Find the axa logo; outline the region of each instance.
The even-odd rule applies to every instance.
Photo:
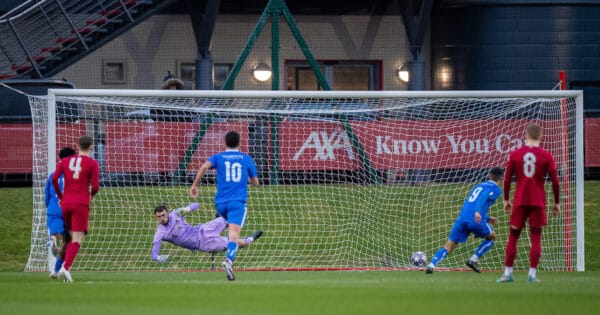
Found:
[[[344,149],[348,157],[352,160],[355,158],[350,139],[345,131],[333,131],[329,133],[326,131],[312,131],[308,137],[307,137],[302,146],[294,155],[293,160],[298,160],[307,149],[314,149],[315,153],[312,159],[315,160],[336,160],[335,150],[340,149]]]

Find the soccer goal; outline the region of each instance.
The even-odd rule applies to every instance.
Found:
[[[490,167],[505,165],[510,150],[523,144],[524,126],[532,121],[541,124],[545,132],[542,145],[555,156],[560,175],[562,214],[558,217],[550,216],[543,240],[542,270],[584,270],[583,179],[583,99],[581,91],[489,91],[369,92],[99,90],[50,90],[47,97],[30,96],[33,118],[33,217],[31,251],[26,271],[46,271],[48,258],[44,200],[44,186],[48,173],[55,170],[57,151],[64,146],[74,146],[81,135],[88,134],[95,139],[94,153],[101,166],[101,190],[92,202],[89,232],[73,270],[208,270],[224,255],[190,251],[164,244],[160,254],[169,254],[169,262],[157,263],[150,259],[152,241],[156,225],[153,208],[163,202],[173,209],[193,202],[187,191],[199,166],[210,155],[224,149],[224,134],[231,129],[242,135],[241,149],[254,156],[262,186],[249,188],[248,216],[242,235],[250,234],[256,228],[264,231],[263,238],[237,254],[236,270],[350,270],[411,269],[411,253],[422,250],[429,258],[445,241],[466,196],[474,184],[484,180]],[[503,267],[504,249],[508,233],[508,221],[500,200],[488,210],[490,215],[499,217],[497,245],[479,262],[483,269],[499,270]],[[214,174],[208,174],[200,187],[200,210],[188,215],[188,223],[198,224],[214,218]],[[460,269],[480,241],[470,239],[443,262],[439,268]],[[528,235],[525,231],[514,269],[528,269]],[[548,203],[553,196],[548,188]]]

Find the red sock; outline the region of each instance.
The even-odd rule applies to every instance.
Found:
[[[508,267],[513,267],[515,258],[517,254],[517,242],[520,236],[521,230],[516,230],[511,228],[510,230],[508,242],[506,246],[505,261],[505,266]]]
[[[537,268],[541,255],[542,250],[541,248],[542,228],[538,227],[530,227],[530,240],[531,244],[530,253],[530,268]]]
[[[69,242],[67,245],[65,260],[63,266],[66,270],[69,270],[80,248],[80,244],[75,242]]]

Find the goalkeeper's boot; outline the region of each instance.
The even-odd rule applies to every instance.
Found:
[[[61,267],[60,272],[59,270],[58,276],[63,279],[64,279],[64,281],[69,283],[73,282],[73,280],[70,274],[70,272],[63,267]]]
[[[236,280],[235,279],[235,278],[232,267],[233,263],[228,259],[227,258],[222,262],[222,266],[224,270],[226,273],[227,280],[232,281]]]
[[[466,262],[466,266],[467,266],[473,270],[473,271],[477,273],[481,273],[481,271],[479,267],[477,262],[475,261],[469,260]]]
[[[529,275],[527,279],[527,282],[530,283],[537,283],[541,282],[541,280],[537,279],[538,278],[530,275]]]
[[[261,230],[256,230],[256,232],[255,230],[251,236],[253,239],[253,241],[255,241],[261,237],[263,233],[263,231]]]
[[[49,278],[52,279],[57,279],[58,277],[58,273],[55,271],[51,271],[49,275]]]
[[[514,282],[512,275],[508,276],[503,275],[501,278],[497,279],[496,283],[510,283]]]

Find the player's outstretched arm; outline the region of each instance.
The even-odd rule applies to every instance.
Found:
[[[212,166],[212,162],[206,161],[200,168],[197,173],[193,183],[189,191],[191,197],[196,198],[198,197],[198,186],[200,181],[208,169]]]
[[[192,203],[188,205],[188,206],[174,210],[174,212],[178,213],[178,214],[183,216],[193,211],[195,211],[199,209],[199,203]]]

